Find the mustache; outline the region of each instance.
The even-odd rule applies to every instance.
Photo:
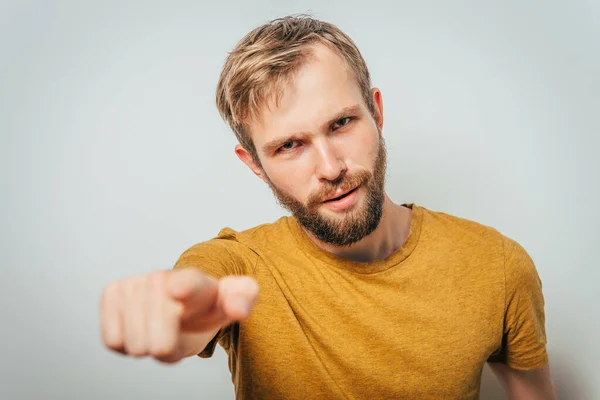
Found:
[[[363,170],[350,175],[346,174],[337,178],[335,181],[329,181],[322,186],[319,191],[311,195],[307,202],[307,208],[313,208],[321,204],[329,197],[333,196],[338,191],[346,192],[351,190],[368,182],[371,178],[371,173]]]

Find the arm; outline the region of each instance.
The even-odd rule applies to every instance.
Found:
[[[556,396],[551,376],[549,363],[539,368],[531,370],[519,370],[511,368],[504,364],[490,362],[488,364],[505,389],[509,400],[527,399],[536,400],[556,400]]]
[[[179,258],[172,269],[179,270],[188,268],[197,269],[207,276],[226,281],[230,280],[234,277],[253,276],[253,266],[256,262],[258,255],[237,241],[237,233],[225,228],[219,233],[219,237],[195,245],[185,251]],[[217,342],[226,347],[230,340],[230,330],[231,320],[223,320],[221,324],[210,330],[201,333],[189,331],[182,334],[178,350],[182,357],[199,356],[203,358],[211,358]]]
[[[188,357],[197,355],[203,351],[209,343],[218,333],[220,328],[212,330],[208,332],[194,333],[183,333],[180,342],[180,350],[183,357]]]
[[[544,302],[541,280],[537,272],[534,262],[524,248],[514,240],[504,237],[505,270],[505,311],[502,344],[498,351],[488,359],[488,364],[506,391],[508,398],[512,400],[528,399],[547,399],[552,400],[556,399],[552,383],[546,347],[546,340]]]

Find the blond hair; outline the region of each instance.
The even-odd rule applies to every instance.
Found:
[[[309,44],[323,43],[343,56],[357,80],[364,100],[371,114],[375,114],[371,91],[371,80],[365,61],[352,39],[333,24],[315,19],[304,14],[294,16],[287,16],[273,20],[254,29],[241,39],[227,57],[217,85],[216,102],[220,114],[234,132],[240,144],[251,154],[255,161],[260,165],[256,149],[248,132],[248,124],[259,115],[261,107],[272,99],[278,104],[284,87],[294,73],[311,54]]]

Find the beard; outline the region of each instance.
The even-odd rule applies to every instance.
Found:
[[[291,212],[300,225],[312,233],[321,241],[339,247],[348,246],[361,240],[376,229],[381,219],[383,212],[385,178],[387,157],[385,142],[379,130],[379,148],[374,164],[373,172],[363,170],[350,174],[345,173],[333,181],[329,181],[316,193],[311,195],[305,204],[297,200],[274,185],[267,176],[267,180],[279,204]],[[345,191],[361,186],[365,191],[365,200],[360,207],[350,210],[342,217],[329,217],[322,214],[319,210],[325,199],[332,195],[338,190]]]

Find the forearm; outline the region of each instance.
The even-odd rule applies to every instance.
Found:
[[[215,336],[218,333],[219,329],[216,329],[208,332],[196,333],[184,333],[181,335],[180,342],[179,346],[182,357],[188,357],[196,355],[200,353],[208,344]]]
[[[550,368],[548,364],[538,369],[527,371],[522,371],[511,368],[504,364],[496,363],[489,363],[489,366],[496,375],[505,389],[509,400],[531,399],[534,400],[556,400],[556,396],[551,377]]]

